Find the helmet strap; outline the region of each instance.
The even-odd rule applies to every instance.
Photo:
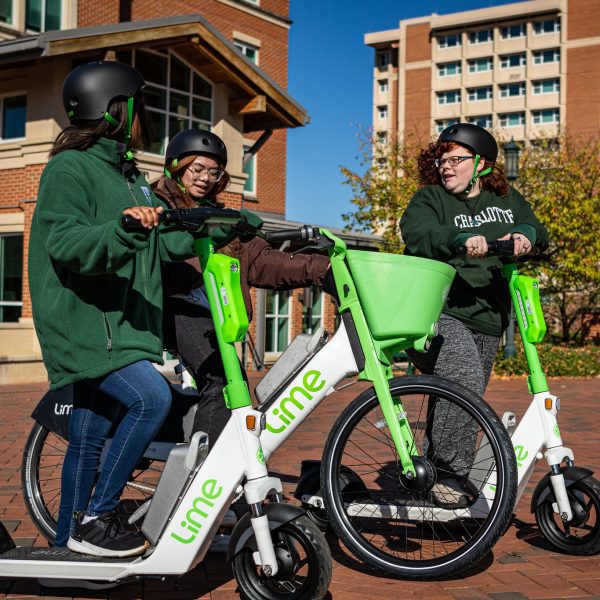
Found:
[[[473,187],[476,183],[479,178],[492,172],[492,168],[490,167],[484,169],[480,172],[477,172],[477,168],[481,160],[481,156],[477,153],[474,160],[473,171],[472,177],[462,195],[468,195]]]
[[[127,120],[126,120],[124,137],[125,149],[123,156],[126,160],[131,160],[134,158],[133,154],[129,148],[132,136],[132,129],[134,109],[134,99],[131,95],[127,100]],[[104,118],[108,123],[114,127],[119,127],[119,122],[114,117],[105,111]]]

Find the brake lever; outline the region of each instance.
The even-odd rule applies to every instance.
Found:
[[[293,256],[302,252],[306,250],[324,250],[334,245],[333,241],[326,237],[321,235],[317,235],[310,240],[315,243],[304,247],[302,247],[290,253]]]

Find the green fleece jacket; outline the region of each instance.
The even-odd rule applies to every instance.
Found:
[[[401,219],[400,226],[406,254],[439,260],[448,263],[457,269],[457,273],[449,294],[444,312],[458,319],[474,331],[499,336],[507,326],[510,303],[506,280],[501,275],[502,261],[499,257],[469,258],[455,255],[456,245],[462,244],[471,236],[482,235],[488,240],[495,240],[507,234],[519,232],[525,235],[530,241],[543,249],[548,246],[548,234],[520,193],[512,187],[504,198],[486,190],[468,199],[461,199],[448,193],[440,186],[425,186],[414,195]]]
[[[173,261],[186,259],[194,255],[192,235],[184,232],[158,233],[156,229],[143,232],[125,232],[120,223],[123,209],[137,205],[160,205],[143,176],[134,166],[126,177],[122,172],[118,143],[112,140],[102,138],[86,151],[68,150],[53,156],[42,173],[29,244],[29,281],[34,321],[52,388],[58,388],[80,380],[98,377],[143,359],[162,363],[162,299],[161,260]]]

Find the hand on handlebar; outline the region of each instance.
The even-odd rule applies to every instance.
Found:
[[[124,210],[123,214],[131,217],[139,221],[139,226],[145,229],[151,229],[157,227],[160,222],[160,216],[164,211],[163,207],[137,206],[133,207],[130,207]]]
[[[512,239],[514,242],[514,256],[522,256],[531,253],[532,249],[532,245],[529,239],[523,234],[519,232],[512,234],[507,234],[498,240],[507,240]]]
[[[473,257],[484,258],[488,251],[488,245],[485,237],[480,235],[476,235],[471,237],[467,239],[465,243],[466,255],[469,257]]]

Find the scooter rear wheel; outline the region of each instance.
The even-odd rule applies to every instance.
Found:
[[[25,502],[29,515],[39,531],[50,543],[54,542],[60,504],[62,467],[68,442],[42,425],[36,423],[30,433],[24,449],[21,472],[22,488]],[[165,462],[143,458],[124,489],[121,499],[123,510],[131,514],[149,498],[153,495]]]

